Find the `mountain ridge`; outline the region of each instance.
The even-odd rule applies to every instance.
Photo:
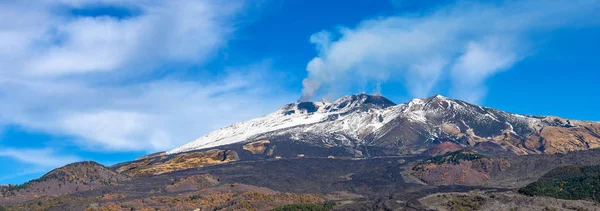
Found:
[[[524,115],[511,113],[492,108],[472,104],[438,95],[426,98],[417,98],[405,103],[397,104],[382,96],[376,95],[358,94],[342,97],[333,102],[300,102],[288,104],[268,115],[222,128],[204,135],[193,141],[167,152],[171,154],[212,148],[237,143],[276,139],[303,142],[314,145],[352,146],[363,145],[377,146],[390,149],[391,154],[417,154],[425,151],[433,144],[430,142],[440,143],[445,139],[465,146],[486,148],[499,153],[527,154],[552,153],[559,153],[600,147],[600,127],[598,123],[566,119],[558,117]]]

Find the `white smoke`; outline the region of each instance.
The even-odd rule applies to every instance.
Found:
[[[321,82],[317,80],[305,79],[302,82],[303,88],[302,92],[302,96],[299,100],[300,102],[304,102],[310,100],[316,91],[320,88],[321,84]]]
[[[527,56],[535,45],[536,36],[543,36],[553,30],[566,27],[598,26],[600,4],[593,0],[581,1],[509,1],[499,4],[483,4],[468,2],[457,3],[422,15],[409,15],[385,17],[364,21],[353,28],[339,28],[334,31],[321,31],[311,36],[310,42],[314,44],[318,55],[307,64],[308,77],[303,81],[302,100],[309,100],[320,92],[327,93],[331,89],[367,81],[378,86],[385,82],[401,82],[413,97],[421,97],[432,94],[432,89],[445,79],[451,81],[450,95],[473,102],[479,101],[485,94],[485,81],[497,73],[507,69]]]

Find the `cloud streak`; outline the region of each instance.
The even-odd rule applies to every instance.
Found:
[[[486,90],[485,81],[494,75],[511,67],[528,56],[535,48],[535,39],[557,29],[569,27],[583,27],[599,24],[597,11],[600,6],[594,0],[568,1],[534,1],[504,1],[500,3],[488,4],[463,1],[450,5],[439,7],[432,11],[421,14],[405,14],[397,16],[381,17],[364,21],[352,28],[340,27],[336,30],[319,32],[312,35],[310,40],[315,46],[318,55],[307,64],[308,77],[303,81],[303,90],[301,100],[309,100],[317,95],[334,91],[340,87],[367,81],[373,84],[379,84],[387,82],[402,82],[412,97],[423,97],[431,94],[432,90],[446,78],[451,81],[451,96],[477,103],[484,97]]]
[[[17,2],[0,4],[0,11],[6,11],[2,18],[0,46],[10,49],[0,54],[1,58],[17,59],[16,65],[8,65],[16,62],[3,63],[2,69],[20,69],[19,73],[24,73],[28,76],[56,76],[128,69],[142,70],[166,61],[189,61],[198,62],[203,61],[223,45],[234,30],[234,26],[231,20],[242,7],[242,1],[229,1],[227,5],[212,1],[192,1],[182,0],[158,2],[148,1],[141,2],[131,1],[122,2],[114,1],[91,1],[43,1],[35,5]],[[83,8],[100,10],[99,5],[108,5],[126,10],[140,10],[139,14],[124,18],[112,13],[74,16],[68,13],[72,10]]]
[[[60,155],[56,152],[51,149],[47,148],[43,149],[22,149],[4,148],[0,150],[0,157],[6,157],[17,160],[24,163],[28,164],[32,164],[36,166],[53,168],[77,161],[81,161],[81,158],[74,156],[68,156]]]
[[[203,70],[190,71],[190,67],[196,68],[201,67],[209,60],[217,56],[233,37],[238,24],[235,19],[246,9],[246,2],[241,0],[223,1],[195,1],[189,0],[155,1],[71,0],[41,1],[33,5],[26,2],[6,1],[0,3],[0,94],[0,124],[5,125],[18,125],[26,129],[62,137],[66,136],[83,149],[95,151],[148,151],[167,150],[192,140],[205,133],[223,126],[263,114],[290,100],[284,91],[272,91],[279,86],[275,82],[268,84],[255,82],[266,81],[265,77],[278,77],[270,72],[271,67],[268,61],[232,67],[219,67]],[[24,161],[35,162],[18,156],[15,148],[5,154]]]
[[[165,150],[186,143],[202,134],[234,122],[256,117],[257,114],[266,114],[289,100],[289,93],[273,91],[277,84],[256,83],[256,81],[267,81],[267,77],[277,77],[266,72],[271,66],[267,63],[261,63],[253,66],[236,68],[229,73],[217,78],[211,78],[214,82],[206,81],[187,81],[167,79],[117,86],[96,86],[76,81],[64,81],[58,84],[41,81],[12,81],[3,83],[4,88],[15,91],[0,92],[0,101],[9,102],[0,105],[3,121],[55,135],[69,135],[75,137],[78,144],[89,150],[134,151],[144,150],[148,151]]]

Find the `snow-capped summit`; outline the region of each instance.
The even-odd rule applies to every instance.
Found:
[[[397,105],[388,99],[382,96],[377,95],[359,94],[341,97],[332,103],[324,101],[314,102],[300,102],[288,104],[278,110],[282,111],[285,115],[296,114],[329,113],[341,113],[358,109],[383,109],[389,107]]]
[[[209,133],[189,143],[168,152],[169,153],[176,153],[213,147],[255,139],[261,135],[268,133],[285,129],[297,128],[301,128],[322,129],[316,132],[328,133],[327,132],[344,130],[349,131],[356,130],[351,132],[353,137],[357,137],[361,131],[370,130],[372,124],[381,125],[379,120],[386,109],[396,105],[392,101],[382,96],[362,94],[357,94],[340,98],[332,103],[326,102],[298,102],[285,105],[276,111],[265,116],[244,122],[234,124]]]
[[[294,103],[288,104],[279,109],[278,111],[282,112],[284,115],[301,114],[307,115],[312,113],[319,112],[321,113],[326,112],[326,107],[330,105],[332,103],[326,102],[297,102],[299,103]]]
[[[426,98],[417,98],[403,104],[396,104],[383,96],[362,94],[341,97],[333,102],[300,102],[287,104],[271,114],[244,122],[237,123],[206,134],[191,142],[168,152],[170,154],[210,148],[237,143],[251,142],[260,140],[300,142],[315,146],[340,146],[344,147],[370,146],[383,148],[395,153],[421,153],[432,145],[442,141],[451,141],[466,147],[482,147],[499,151],[507,151],[519,154],[542,153],[555,146],[544,145],[554,137],[543,137],[544,142],[539,141],[544,135],[541,128],[561,126],[557,130],[567,133],[576,125],[586,126],[586,122],[572,121],[551,117],[536,117],[513,114],[490,108],[475,105],[437,95]],[[573,144],[575,150],[586,146],[600,146],[599,134],[582,135],[578,134],[587,145]],[[564,147],[559,147],[554,151],[565,151]],[[582,131],[595,131],[595,129],[583,129]],[[567,122],[560,125],[556,122]]]
[[[358,94],[356,95],[344,96],[334,102],[325,109],[330,112],[341,111],[347,111],[362,107],[363,108],[384,109],[388,107],[395,106],[396,104],[388,99],[382,96],[376,95]]]

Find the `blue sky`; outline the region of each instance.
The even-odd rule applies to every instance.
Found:
[[[109,165],[129,160],[149,153],[171,149],[218,128],[269,113],[284,104],[301,99],[309,100],[334,99],[340,96],[360,92],[379,93],[398,103],[439,93],[443,95],[516,113],[559,116],[600,122],[598,85],[600,81],[600,2],[593,0],[567,1],[446,1],[384,0],[372,1],[346,0],[174,1],[61,0],[45,1],[32,5],[19,1],[0,1],[0,160],[4,168],[0,169],[0,183],[20,183],[38,177],[49,170],[74,161],[93,160]]]

